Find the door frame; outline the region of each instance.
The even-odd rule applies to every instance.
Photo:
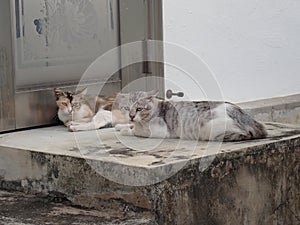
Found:
[[[14,87],[15,87],[14,83],[13,68],[13,58],[12,35],[12,27],[6,25],[11,23],[11,9],[10,0],[1,0],[0,5],[0,11],[1,11],[0,15],[1,19],[0,24],[1,29],[0,36],[0,132],[3,131],[11,130],[15,129],[15,104],[14,106],[15,98]]]
[[[121,62],[122,68],[121,73],[122,79],[122,87],[124,92],[133,91],[126,88],[132,82],[140,78],[146,78],[141,82],[138,83],[138,87],[134,87],[134,85],[130,85],[130,89],[149,91],[154,89],[159,90],[160,97],[164,97],[164,74],[163,51],[161,43],[153,47],[153,45],[148,43],[149,40],[154,40],[163,41],[163,15],[162,0],[120,0],[120,41],[121,45],[125,45],[129,43],[138,42],[138,44],[133,46],[137,49],[129,55],[128,52],[123,53],[121,49]],[[129,65],[124,65],[124,63],[134,57],[135,52],[143,53],[143,61]],[[157,58],[159,62],[149,61],[149,54],[156,55],[150,58]],[[154,76],[160,78],[149,81],[149,79],[146,79]]]

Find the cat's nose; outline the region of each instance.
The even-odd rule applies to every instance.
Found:
[[[133,121],[135,117],[134,115],[129,115],[131,121]]]

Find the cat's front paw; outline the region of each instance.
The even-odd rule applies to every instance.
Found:
[[[118,124],[116,125],[115,126],[115,130],[117,131],[121,131],[122,129],[122,124]]]
[[[117,131],[121,131],[123,129],[133,129],[134,125],[133,127],[133,124],[119,124],[115,125],[115,130]]]
[[[69,127],[70,126],[72,121],[68,121],[63,124],[67,127]]]
[[[133,136],[134,134],[133,133],[133,129],[128,128],[124,128],[120,130],[120,134],[124,136]]]
[[[69,125],[68,128],[69,131],[73,132],[77,132],[78,130],[75,125]]]

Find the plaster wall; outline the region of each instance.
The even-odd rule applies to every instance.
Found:
[[[163,28],[165,41],[179,45],[191,51],[207,63],[214,74],[217,82],[226,100],[238,102],[295,94],[300,92],[300,18],[300,2],[293,0],[269,0],[259,1],[247,0],[243,1],[231,0],[215,0],[209,1],[189,0],[185,1],[179,0],[164,0],[163,10],[164,18]],[[180,87],[193,94],[192,98],[200,99],[201,95],[195,96],[199,91],[189,91],[194,86],[183,78]],[[166,67],[166,78],[175,81],[180,78],[171,68]],[[198,83],[202,84],[205,79],[201,74],[196,72],[192,75]],[[208,95],[203,97],[210,99],[220,98],[212,94]],[[215,87],[210,86],[206,89]]]

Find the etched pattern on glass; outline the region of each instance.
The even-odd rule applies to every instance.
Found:
[[[17,35],[17,48],[19,61],[19,65],[23,66],[27,64],[34,65],[43,62],[51,63],[53,65],[80,60],[88,61],[99,55],[99,51],[103,49],[103,45],[112,34],[114,27],[114,23],[112,14],[110,1],[84,0],[44,0],[42,1],[19,1],[17,12]]]

